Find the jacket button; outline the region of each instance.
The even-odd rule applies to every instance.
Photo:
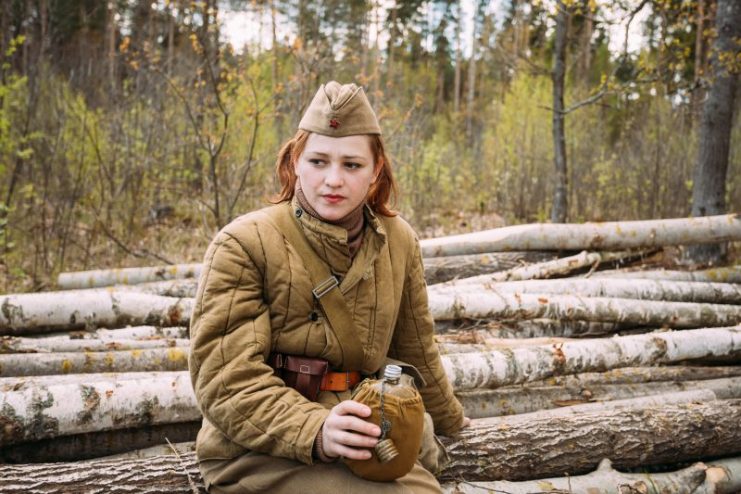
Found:
[[[301,208],[297,208],[295,211],[295,215],[298,219],[299,218],[302,216],[303,210]]]
[[[318,320],[319,316],[317,312],[316,311],[312,311],[309,315],[309,319],[314,322]]]

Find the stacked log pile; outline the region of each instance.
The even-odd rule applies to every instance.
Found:
[[[439,476],[447,491],[457,492],[741,492],[741,286],[741,266],[689,271],[647,270],[667,246],[741,240],[741,220],[734,215],[718,217],[577,225],[528,225],[422,241],[430,307],[436,323],[444,367],[473,424],[454,438],[444,438],[453,460]],[[122,481],[140,492],[203,492],[191,446],[201,422],[187,371],[188,323],[200,266],[184,266],[76,273],[59,276],[64,291],[0,296],[0,464],[0,492],[115,492]],[[635,473],[649,466],[660,466],[664,473]],[[179,443],[163,451],[162,443]]]

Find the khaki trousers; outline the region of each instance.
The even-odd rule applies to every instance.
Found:
[[[314,493],[325,494],[362,494],[366,493],[379,494],[438,494],[442,492],[440,485],[434,476],[417,462],[411,472],[393,482],[375,482],[362,479],[354,475],[342,462],[307,464],[284,458],[274,457],[254,452],[250,452],[230,460],[205,460],[200,462],[199,466],[208,492],[212,494],[245,494],[249,493],[292,494]]]

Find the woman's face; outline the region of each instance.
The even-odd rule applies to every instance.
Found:
[[[327,220],[334,221],[342,218],[351,212],[365,200],[369,189],[376,177],[375,169],[371,147],[371,137],[367,135],[357,135],[342,137],[331,137],[313,133],[308,136],[305,148],[294,167],[295,172],[305,196],[309,203],[320,216]]]

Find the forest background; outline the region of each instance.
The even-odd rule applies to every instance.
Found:
[[[238,215],[260,207],[277,190],[272,170],[279,145],[293,134],[303,110],[321,83],[331,79],[362,83],[378,112],[401,192],[396,208],[425,236],[519,223],[552,220],[591,221],[684,217],[690,214],[701,114],[714,38],[716,0],[531,1],[307,0],[5,0],[0,11],[0,292],[49,290],[60,271],[199,261],[216,230]],[[723,202],[730,211],[741,211],[741,129],[734,123]],[[234,49],[224,31],[224,19],[238,11],[249,13],[256,34],[247,46]],[[560,178],[554,168],[553,114],[563,115],[567,171]],[[564,68],[564,108],[554,114],[554,71],[560,59]],[[553,218],[557,201],[565,207]],[[561,183],[564,197],[554,202]]]

